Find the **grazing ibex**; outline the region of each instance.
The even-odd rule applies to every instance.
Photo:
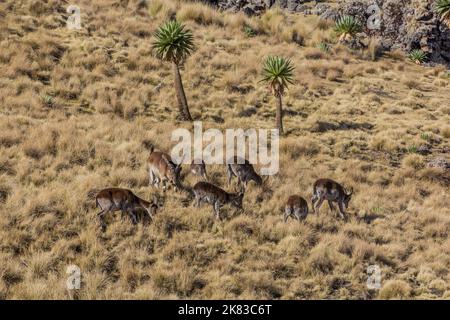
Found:
[[[153,215],[155,215],[158,208],[158,202],[155,195],[152,202],[147,201],[137,196],[131,191],[127,189],[117,188],[108,188],[100,191],[96,196],[96,207],[100,207],[101,211],[97,215],[104,230],[105,226],[103,219],[103,216],[109,212],[120,211],[124,214],[128,213],[133,223],[136,224],[137,220],[135,212],[136,209],[141,208],[147,211],[149,217],[153,220]]]
[[[211,204],[213,207],[216,218],[220,220],[220,208],[224,205],[228,203],[239,209],[242,209],[243,195],[244,197],[244,191],[237,193],[229,193],[218,187],[210,183],[206,182],[198,182],[193,189],[196,201],[196,206],[200,207],[201,202],[205,202]]]
[[[205,181],[208,181],[208,179],[206,171],[206,166],[203,160],[197,161],[195,160],[193,160],[190,166],[190,172],[195,175],[202,177]],[[200,162],[201,161],[201,163],[197,163]]]
[[[236,156],[228,160],[227,165],[227,170],[228,184],[231,185],[231,180],[235,175],[238,179],[238,184],[241,185],[242,181],[246,187],[248,182],[253,180],[258,186],[261,186],[263,182],[261,176],[256,173],[253,166],[248,160],[240,158]]]
[[[166,182],[168,181],[177,191],[180,186],[180,181],[181,163],[177,165],[174,163],[169,155],[163,152],[155,151],[153,145],[150,148],[150,154],[148,159],[149,171],[149,184],[159,187],[159,183],[162,182],[164,191],[166,188]]]
[[[293,195],[288,198],[285,208],[284,215],[284,221],[286,222],[289,217],[295,218],[299,221],[303,219],[305,219],[308,214],[308,206],[307,201],[303,198],[297,195]]]
[[[319,179],[314,183],[313,190],[312,204],[315,213],[317,213],[324,200],[327,200],[330,208],[333,213],[334,209],[333,202],[337,202],[339,209],[339,214],[342,219],[346,219],[346,214],[345,210],[347,209],[353,193],[353,189],[348,191],[340,184],[330,179]]]

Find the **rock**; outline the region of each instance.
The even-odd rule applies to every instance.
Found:
[[[326,14],[326,12],[330,11],[331,7],[329,4],[322,3],[318,3],[312,10],[312,14],[319,15],[317,16],[321,16],[325,14]]]
[[[309,1],[307,0],[204,0],[202,1],[213,5],[223,10],[238,11],[242,11],[249,15],[262,14],[266,10],[271,8],[277,6],[288,11],[295,12],[299,12],[300,6],[304,3]]]
[[[375,2],[372,0],[347,0],[334,8],[330,8],[321,14],[322,18],[335,20],[342,15],[351,15],[358,19],[363,25],[363,32],[368,36],[376,36],[381,38],[381,45],[386,49],[399,49],[409,52],[414,49],[420,49],[428,53],[429,62],[442,63],[450,66],[450,30],[448,26],[441,21],[432,8],[434,1],[416,0],[377,0],[376,2],[382,13],[380,17],[381,24],[379,29],[368,28],[368,24],[369,18],[374,14],[367,9]]]
[[[244,109],[237,114],[238,117],[249,117],[257,113],[257,109],[254,107],[251,106],[245,109]]]
[[[436,158],[435,158],[429,161],[427,164],[428,167],[446,169],[450,169],[450,163],[447,159],[440,157]]]
[[[427,155],[432,153],[431,150],[431,146],[426,144],[422,144],[424,145],[419,146],[417,150],[417,153],[423,155]]]

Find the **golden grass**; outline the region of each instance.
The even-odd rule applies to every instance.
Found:
[[[450,207],[448,170],[427,167],[427,162],[437,156],[447,158],[450,145],[449,79],[442,68],[427,69],[410,63],[399,53],[376,56],[376,42],[367,53],[356,53],[336,44],[330,25],[311,17],[295,16],[273,9],[259,18],[217,12],[198,3],[152,0],[147,7],[137,6],[138,1],[77,1],[82,9],[82,31],[66,30],[61,1],[8,1],[0,5],[7,12],[0,25],[0,299],[107,299],[216,298],[347,299],[450,298],[449,249]],[[244,198],[244,214],[225,208],[225,221],[215,221],[208,205],[199,210],[191,205],[186,193],[162,192],[148,187],[145,145],[149,142],[169,152],[172,129],[192,126],[174,121],[177,114],[170,67],[151,56],[151,34],[162,21],[174,16],[185,22],[195,35],[197,50],[181,70],[193,117],[203,121],[204,128],[273,128],[275,100],[259,81],[261,63],[267,55],[285,55],[294,62],[296,82],[284,96],[286,137],[280,143],[280,173],[267,179],[267,190],[250,185]],[[349,209],[350,220],[344,223],[323,206],[319,215],[310,214],[304,222],[283,223],[280,209],[290,194],[297,193],[310,200],[314,179],[330,177],[356,190]],[[92,193],[106,186],[127,187],[146,199],[159,192],[164,204],[153,223],[135,226],[119,214],[109,217],[107,232],[100,233]],[[83,273],[81,290],[66,290],[66,267],[76,263]],[[366,289],[367,266],[377,264],[382,272],[382,287],[380,291]],[[224,167],[210,166],[211,180],[227,189]],[[430,144],[432,154],[420,155],[416,152],[422,144]],[[333,46],[327,54],[315,48],[322,41]],[[192,186],[197,179],[187,174],[183,183]],[[249,38],[243,26],[249,26],[257,33]]]

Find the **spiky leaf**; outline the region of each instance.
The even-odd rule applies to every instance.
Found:
[[[446,20],[450,22],[450,0],[437,0],[435,5],[435,9],[439,16],[444,20]]]
[[[424,51],[416,49],[417,50],[412,50],[409,55],[410,60],[418,64],[421,64],[426,61],[427,57],[427,55]]]
[[[294,68],[290,60],[283,57],[274,56],[270,56],[264,61],[263,68],[263,78],[261,81],[267,82],[272,92],[277,96],[282,95],[289,84],[293,84],[294,80],[293,75]]]
[[[345,15],[345,16],[340,17],[336,22],[335,27],[334,29],[337,34],[343,39],[348,36],[352,37],[357,33],[361,31],[361,25],[359,21],[352,16]]]
[[[184,62],[188,56],[192,53],[195,48],[193,40],[193,36],[190,30],[186,29],[184,25],[175,20],[169,20],[157,29],[154,35],[155,40],[152,45],[152,47],[157,57],[161,59],[179,64]]]

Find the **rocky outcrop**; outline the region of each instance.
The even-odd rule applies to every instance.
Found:
[[[414,49],[421,49],[428,53],[429,62],[443,63],[450,66],[450,28],[438,18],[433,9],[434,0],[346,0],[340,1],[335,5],[328,4],[327,1],[293,0],[202,0],[224,10],[242,11],[249,15],[257,15],[274,6],[293,12],[299,12],[318,15],[325,19],[335,20],[341,15],[351,15],[357,18],[365,28],[360,36],[368,38],[376,35],[381,41],[381,45],[386,49],[400,49],[408,52]],[[380,28],[368,28],[368,21],[374,22],[377,17],[373,10],[369,10],[374,3],[379,7]]]
[[[260,14],[274,6],[277,6],[283,9],[293,12],[300,12],[306,8],[303,3],[310,2],[309,0],[204,0],[204,1],[212,4],[224,10],[238,11],[242,11],[249,15],[255,15]]]
[[[435,158],[429,161],[427,165],[428,167],[445,169],[448,170],[450,169],[450,162],[446,159],[442,157],[437,157],[439,158]]]
[[[428,57],[430,61],[439,63],[450,64],[450,30],[448,26],[440,20],[433,10],[434,0],[349,0],[341,2],[336,8],[329,7],[320,15],[324,18],[334,20],[341,15],[351,15],[357,18],[361,22],[364,27],[362,36],[378,36],[381,40],[381,45],[387,49],[401,49],[408,52],[414,49],[420,49],[428,53]],[[374,4],[378,5],[379,11],[378,15],[372,10],[367,10]],[[374,29],[374,24],[370,25],[372,19],[379,19],[379,24]]]

